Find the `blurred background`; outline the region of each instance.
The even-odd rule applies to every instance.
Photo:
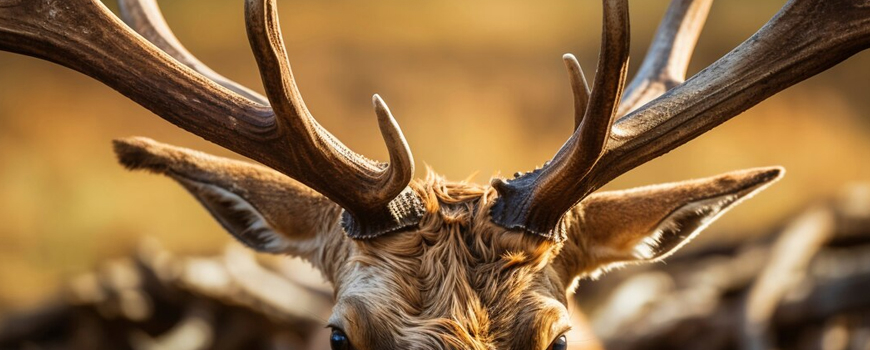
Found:
[[[318,121],[356,151],[376,159],[387,159],[370,103],[370,94],[379,93],[389,104],[410,143],[422,178],[427,166],[455,181],[468,177],[485,184],[493,176],[529,170],[550,158],[572,132],[572,98],[561,56],[568,51],[577,55],[591,82],[598,53],[601,5],[599,1],[552,0],[545,3],[514,0],[367,1],[333,0],[280,1],[282,25],[294,73],[308,105]],[[10,53],[0,53],[0,308],[0,313],[32,306],[52,295],[68,277],[92,269],[100,261],[129,254],[143,236],[152,236],[173,252],[203,254],[219,251],[230,238],[185,190],[165,178],[124,171],[114,160],[109,140],[134,134],[235,159],[239,157],[180,130],[90,78],[59,66]],[[606,188],[615,189],[708,176],[740,168],[783,164],[788,171],[784,180],[724,216],[687,249],[699,249],[765,232],[810,203],[851,183],[870,180],[870,55],[865,52],[818,76],[794,86],[688,144],[617,179]],[[169,23],[185,46],[213,69],[257,91],[262,91],[246,38],[241,0],[175,0],[159,2]],[[731,0],[715,2],[690,68],[690,75],[716,60],[751,35],[784,4],[784,0]],[[637,68],[668,2],[664,0],[632,1],[632,61]]]

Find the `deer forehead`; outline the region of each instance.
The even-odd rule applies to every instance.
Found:
[[[473,349],[504,348],[531,348],[547,343],[567,325],[564,288],[549,263],[559,247],[549,242],[516,232],[507,231],[492,224],[488,216],[490,188],[458,184],[444,185],[431,182],[420,189],[423,198],[428,198],[426,214],[419,229],[353,243],[347,261],[336,279],[337,304],[330,322],[348,332],[351,337],[372,348],[405,348],[431,342],[433,346]]]

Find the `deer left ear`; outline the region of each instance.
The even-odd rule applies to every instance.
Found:
[[[324,247],[317,241],[340,242],[344,236],[338,226],[341,209],[328,199],[290,178],[271,169],[249,163],[211,156],[203,153],[159,143],[146,138],[137,137],[114,141],[114,146],[120,162],[130,170],[141,169],[165,175],[175,180],[191,193],[226,230],[242,243],[260,252],[287,254],[309,260],[316,266],[321,266],[317,258],[321,254],[316,250]]]
[[[565,222],[568,227],[568,241],[554,264],[564,272],[564,282],[569,283],[578,276],[597,275],[609,268],[623,264],[658,261],[672,254],[730,208],[759,192],[780,178],[784,172],[783,168],[773,167],[739,171],[704,179],[594,194],[583,200],[566,215]]]

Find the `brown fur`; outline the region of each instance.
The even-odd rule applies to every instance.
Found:
[[[431,174],[426,180],[416,182],[413,187],[427,202],[427,212],[418,230],[390,235],[368,241],[355,241],[347,261],[334,278],[338,303],[331,321],[347,332],[358,349],[544,349],[567,328],[570,323],[565,305],[565,287],[549,263],[557,256],[561,245],[541,238],[503,229],[491,223],[488,214],[495,191],[490,188],[464,183],[449,183]]]
[[[188,189],[235,237],[256,249],[299,256],[311,262],[333,284],[336,303],[329,325],[344,331],[357,350],[440,349],[471,349],[543,350],[571,327],[567,296],[577,279],[621,264],[656,261],[672,253],[725,210],[779,178],[782,172],[779,168],[752,169],[699,180],[622,191],[606,192],[588,197],[561,219],[568,240],[556,241],[494,225],[489,214],[498,193],[491,187],[461,182],[449,182],[431,173],[425,180],[416,180],[410,185],[425,204],[425,213],[417,228],[364,240],[352,240],[341,228],[337,206],[294,180],[262,166],[222,159],[144,139],[129,139],[115,144],[120,160],[130,168],[146,169],[173,177]]]

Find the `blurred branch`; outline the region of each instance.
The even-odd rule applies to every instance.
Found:
[[[827,207],[815,207],[795,219],[784,231],[771,249],[771,258],[750,289],[745,306],[745,314],[743,318],[743,348],[751,350],[762,350],[771,348],[775,341],[769,338],[772,316],[785,294],[802,280],[810,261],[834,233],[834,216]]]
[[[0,324],[0,349],[19,348],[26,345],[41,348],[86,349],[196,350],[201,349],[320,349],[324,345],[312,343],[311,334],[319,334],[324,325],[323,316],[329,313],[332,306],[330,296],[299,284],[279,273],[262,264],[241,247],[229,247],[221,257],[175,257],[152,241],[142,243],[138,254],[132,259],[121,259],[104,263],[97,272],[83,275],[72,280],[62,298],[44,309],[9,317]]]
[[[849,187],[833,200],[815,205],[792,219],[778,232],[751,242],[722,247],[669,260],[668,264],[644,269],[626,270],[597,282],[606,287],[586,288],[578,295],[584,305],[594,301],[602,304],[591,321],[609,348],[628,349],[834,349],[863,348],[870,336],[870,300],[867,296],[870,283],[870,185],[855,185]],[[623,295],[632,296],[629,304]],[[830,344],[845,344],[841,348]]]

